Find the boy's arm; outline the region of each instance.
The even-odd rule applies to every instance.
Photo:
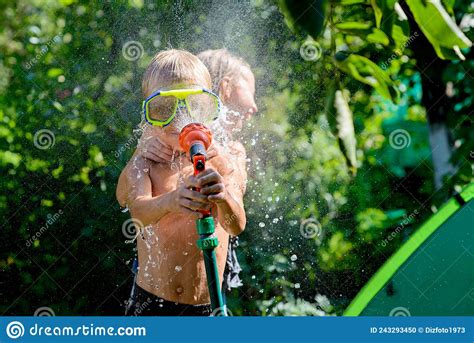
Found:
[[[228,200],[218,207],[219,212],[218,215],[219,222],[224,226],[225,225],[234,230],[228,232],[235,236],[236,236],[244,231],[246,224],[246,217],[243,200],[246,189],[247,180],[246,163],[246,152],[244,147],[240,143],[234,145],[232,148],[232,152],[235,157],[235,162],[236,170],[228,175],[229,176],[223,179],[227,179],[226,185],[228,196]]]
[[[171,148],[160,142],[158,138],[153,136],[151,129],[144,130],[143,134],[135,151],[132,157],[122,171],[119,178],[116,190],[116,197],[121,207],[126,207],[131,193],[133,192],[133,186],[136,179],[132,177],[132,171],[134,168],[134,160],[140,156],[151,161],[159,163],[169,163],[173,158],[173,151]]]
[[[150,168],[150,162],[139,156],[137,156],[135,160],[136,168],[132,168],[128,170],[128,176],[135,178],[135,186],[132,191],[127,197],[127,203],[132,217],[138,220],[141,225],[145,226],[156,223],[165,215],[170,212],[171,194],[173,193],[169,193],[155,197],[152,196],[152,186],[150,176],[145,170]]]
[[[169,213],[184,214],[189,215],[197,219],[203,217],[199,210],[210,210],[210,205],[206,196],[191,190],[187,177],[185,180],[185,184],[183,184],[173,191],[154,197],[152,194],[152,183],[149,174],[144,170],[150,170],[150,166],[151,162],[142,157],[138,156],[136,162],[137,169],[131,169],[131,176],[137,179],[132,193],[129,197],[129,202],[128,206],[132,217],[138,219],[143,226],[146,226],[157,223],[162,217]]]
[[[235,189],[231,187],[226,187],[226,196],[224,197],[225,201],[217,203],[218,211],[218,221],[229,234],[236,236],[243,232],[245,228],[246,224],[246,216],[243,203],[243,197],[239,190]]]
[[[198,187],[202,187],[200,192],[208,196],[208,200],[216,204],[218,208],[218,221],[229,234],[236,236],[244,231],[246,223],[246,217],[243,202],[243,196],[245,191],[246,177],[246,173],[241,172],[245,169],[245,158],[237,158],[243,156],[238,156],[234,154],[231,156],[225,156],[219,155],[213,160],[213,164],[216,168],[210,168],[197,176]],[[243,153],[245,156],[245,149]]]
[[[138,157],[138,149],[136,149],[132,157],[122,171],[119,177],[117,186],[116,191],[116,197],[118,202],[121,207],[127,207],[128,200],[129,196],[132,191],[130,183],[133,165],[133,161]]]

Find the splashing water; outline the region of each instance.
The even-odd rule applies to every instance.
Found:
[[[242,125],[241,124],[244,119],[242,114],[236,111],[231,110],[225,106],[222,106],[218,117],[210,126],[210,128],[216,141],[217,141],[226,149],[230,141],[234,139],[236,134],[240,133],[242,129]]]
[[[252,121],[247,121],[241,114],[226,107],[222,106],[218,119],[209,125],[204,118],[192,118],[186,111],[178,112],[172,124],[178,132],[187,125],[194,122],[201,122],[211,129],[215,141],[227,152],[234,141],[241,142],[247,150],[247,170],[249,177],[245,202],[247,214],[253,221],[252,230],[260,231],[256,234],[268,237],[268,245],[276,245],[272,247],[266,247],[270,253],[271,248],[292,246],[292,239],[285,241],[286,233],[277,231],[285,226],[291,230],[298,230],[298,221],[291,225],[289,218],[283,218],[278,210],[286,200],[286,196],[282,194],[281,201],[276,189],[281,186],[276,182],[270,190],[264,189],[271,179],[272,174],[267,167],[267,162],[273,158],[271,149],[264,149],[265,132],[259,132]],[[273,37],[256,31],[255,26],[243,20],[229,20],[229,13],[230,9],[241,18],[251,17],[243,5],[232,4],[220,5],[216,3],[208,11],[213,14],[204,24],[207,44],[202,46],[202,50],[216,46],[223,46],[235,51],[245,51],[245,54],[250,55],[242,45],[245,37],[259,35],[263,41]],[[170,15],[175,23],[174,29],[178,37],[186,37],[187,28],[182,19],[185,14],[185,9],[179,1]],[[178,175],[177,187],[184,182],[183,168],[186,158],[179,154],[171,163],[171,167]],[[152,250],[153,237],[157,238],[155,233],[146,234],[145,246],[150,254]],[[302,254],[292,255],[293,251],[289,249],[286,257],[293,263],[297,263],[303,260]],[[149,261],[142,267],[148,270],[157,267],[156,262]],[[147,171],[139,169],[134,160],[133,167],[137,172],[139,178]],[[277,12],[279,10],[268,8],[268,15]],[[215,27],[219,27],[224,33],[215,33]],[[295,283],[295,288],[300,288],[300,283]],[[292,185],[288,189],[288,194],[291,194]],[[178,272],[180,266],[176,266],[174,271]],[[279,240],[282,245],[275,243]],[[271,74],[268,80],[272,80]],[[189,243],[191,247],[195,243]]]

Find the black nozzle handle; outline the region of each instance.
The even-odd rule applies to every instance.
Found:
[[[191,162],[193,162],[193,160],[194,156],[198,155],[202,155],[206,157],[207,158],[206,148],[205,147],[202,143],[197,142],[193,144],[192,144],[190,148],[189,154]]]

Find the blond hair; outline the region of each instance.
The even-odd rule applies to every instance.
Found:
[[[182,83],[196,84],[207,88],[211,87],[211,77],[208,70],[201,60],[194,55],[184,50],[172,49],[157,53],[152,60],[145,71],[142,83],[142,91],[145,98],[160,88]]]
[[[245,67],[250,69],[250,65],[243,59],[233,55],[226,49],[217,49],[213,50],[207,50],[200,53],[197,56],[204,64],[208,69],[211,75],[212,81],[212,90],[218,95],[220,81],[225,77],[234,77],[241,74],[241,68]]]

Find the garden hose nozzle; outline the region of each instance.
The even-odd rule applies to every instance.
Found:
[[[215,249],[218,245],[218,240],[215,234],[215,226],[214,219],[210,211],[200,211],[204,216],[196,221],[196,226],[199,237],[196,244],[203,253],[208,287],[209,291],[213,315],[227,316],[227,311],[222,296],[216,258]],[[212,142],[212,135],[210,130],[204,125],[197,123],[192,123],[185,126],[181,131],[179,138],[179,143],[181,148],[188,156],[194,167],[194,176],[205,170],[207,151]],[[194,190],[199,191],[199,189]]]
[[[190,159],[194,166],[194,174],[196,175],[205,169],[206,152],[212,142],[212,135],[210,130],[205,126],[201,124],[197,123],[192,123],[185,126],[181,131],[179,138],[179,142],[181,149],[185,151]]]
[[[181,148],[188,156],[194,167],[194,176],[205,170],[205,165],[207,156],[206,152],[212,142],[212,132],[205,126],[198,123],[192,123],[185,126],[181,131],[179,138],[179,143]],[[200,211],[203,215],[208,216],[210,215],[210,211]],[[194,190],[199,191],[199,188]]]

